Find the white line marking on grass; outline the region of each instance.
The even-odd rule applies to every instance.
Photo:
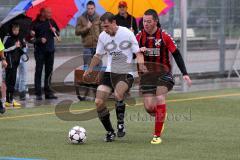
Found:
[[[181,99],[171,100],[167,100],[167,103],[182,102],[192,101],[201,100],[213,99],[224,98],[229,97],[240,96],[240,94],[238,93],[234,94],[227,94],[211,96],[206,96],[191,98]],[[22,118],[35,117],[49,115],[53,115],[57,113],[53,112],[50,112],[48,113],[31,114],[27,115],[19,116],[5,117],[1,117],[0,120],[3,120],[18,119]],[[74,113],[88,111],[94,110],[96,108],[91,108],[89,109],[73,110],[70,112]],[[142,106],[143,104],[144,103],[139,103],[134,106]],[[57,112],[60,113],[68,113],[66,112]]]

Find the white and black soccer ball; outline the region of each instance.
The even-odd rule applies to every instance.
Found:
[[[70,143],[75,144],[82,144],[86,142],[86,138],[87,138],[86,134],[86,130],[82,127],[78,126],[76,126],[72,128],[69,132],[68,138],[70,142]]]

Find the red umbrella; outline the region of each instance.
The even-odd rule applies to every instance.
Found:
[[[33,18],[31,19],[35,19],[39,13],[41,9],[46,7],[51,9],[52,13],[52,17],[56,22],[59,28],[62,29],[66,27],[69,22],[78,10],[76,5],[75,4],[74,0],[41,0],[42,2],[32,7],[26,12],[27,16]]]

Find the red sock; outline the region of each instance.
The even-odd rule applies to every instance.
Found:
[[[157,105],[155,115],[155,135],[157,136],[161,136],[161,135],[163,128],[164,123],[166,115],[166,104],[161,104],[163,105]]]

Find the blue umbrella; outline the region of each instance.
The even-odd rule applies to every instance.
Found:
[[[0,24],[0,36],[1,40],[3,38],[9,33],[11,26],[12,23],[17,23],[19,24],[21,29],[20,31],[20,35],[24,37],[28,34],[29,34],[30,27],[32,22],[31,18],[25,16],[25,12],[31,7],[36,5],[44,1],[44,0],[23,0],[17,4],[8,14]]]
[[[0,22],[1,24],[2,25],[6,23],[19,15],[25,13],[25,11],[31,7],[32,5],[32,0],[24,0],[20,2],[8,13],[8,15]]]
[[[74,16],[69,22],[70,25],[75,26],[76,26],[78,17],[82,15],[86,10],[86,7],[89,0],[75,0],[75,3],[78,9],[78,11]],[[106,11],[105,10],[102,6],[101,7],[98,1],[100,0],[91,0],[95,2],[96,6],[96,12],[101,15],[102,14]]]

